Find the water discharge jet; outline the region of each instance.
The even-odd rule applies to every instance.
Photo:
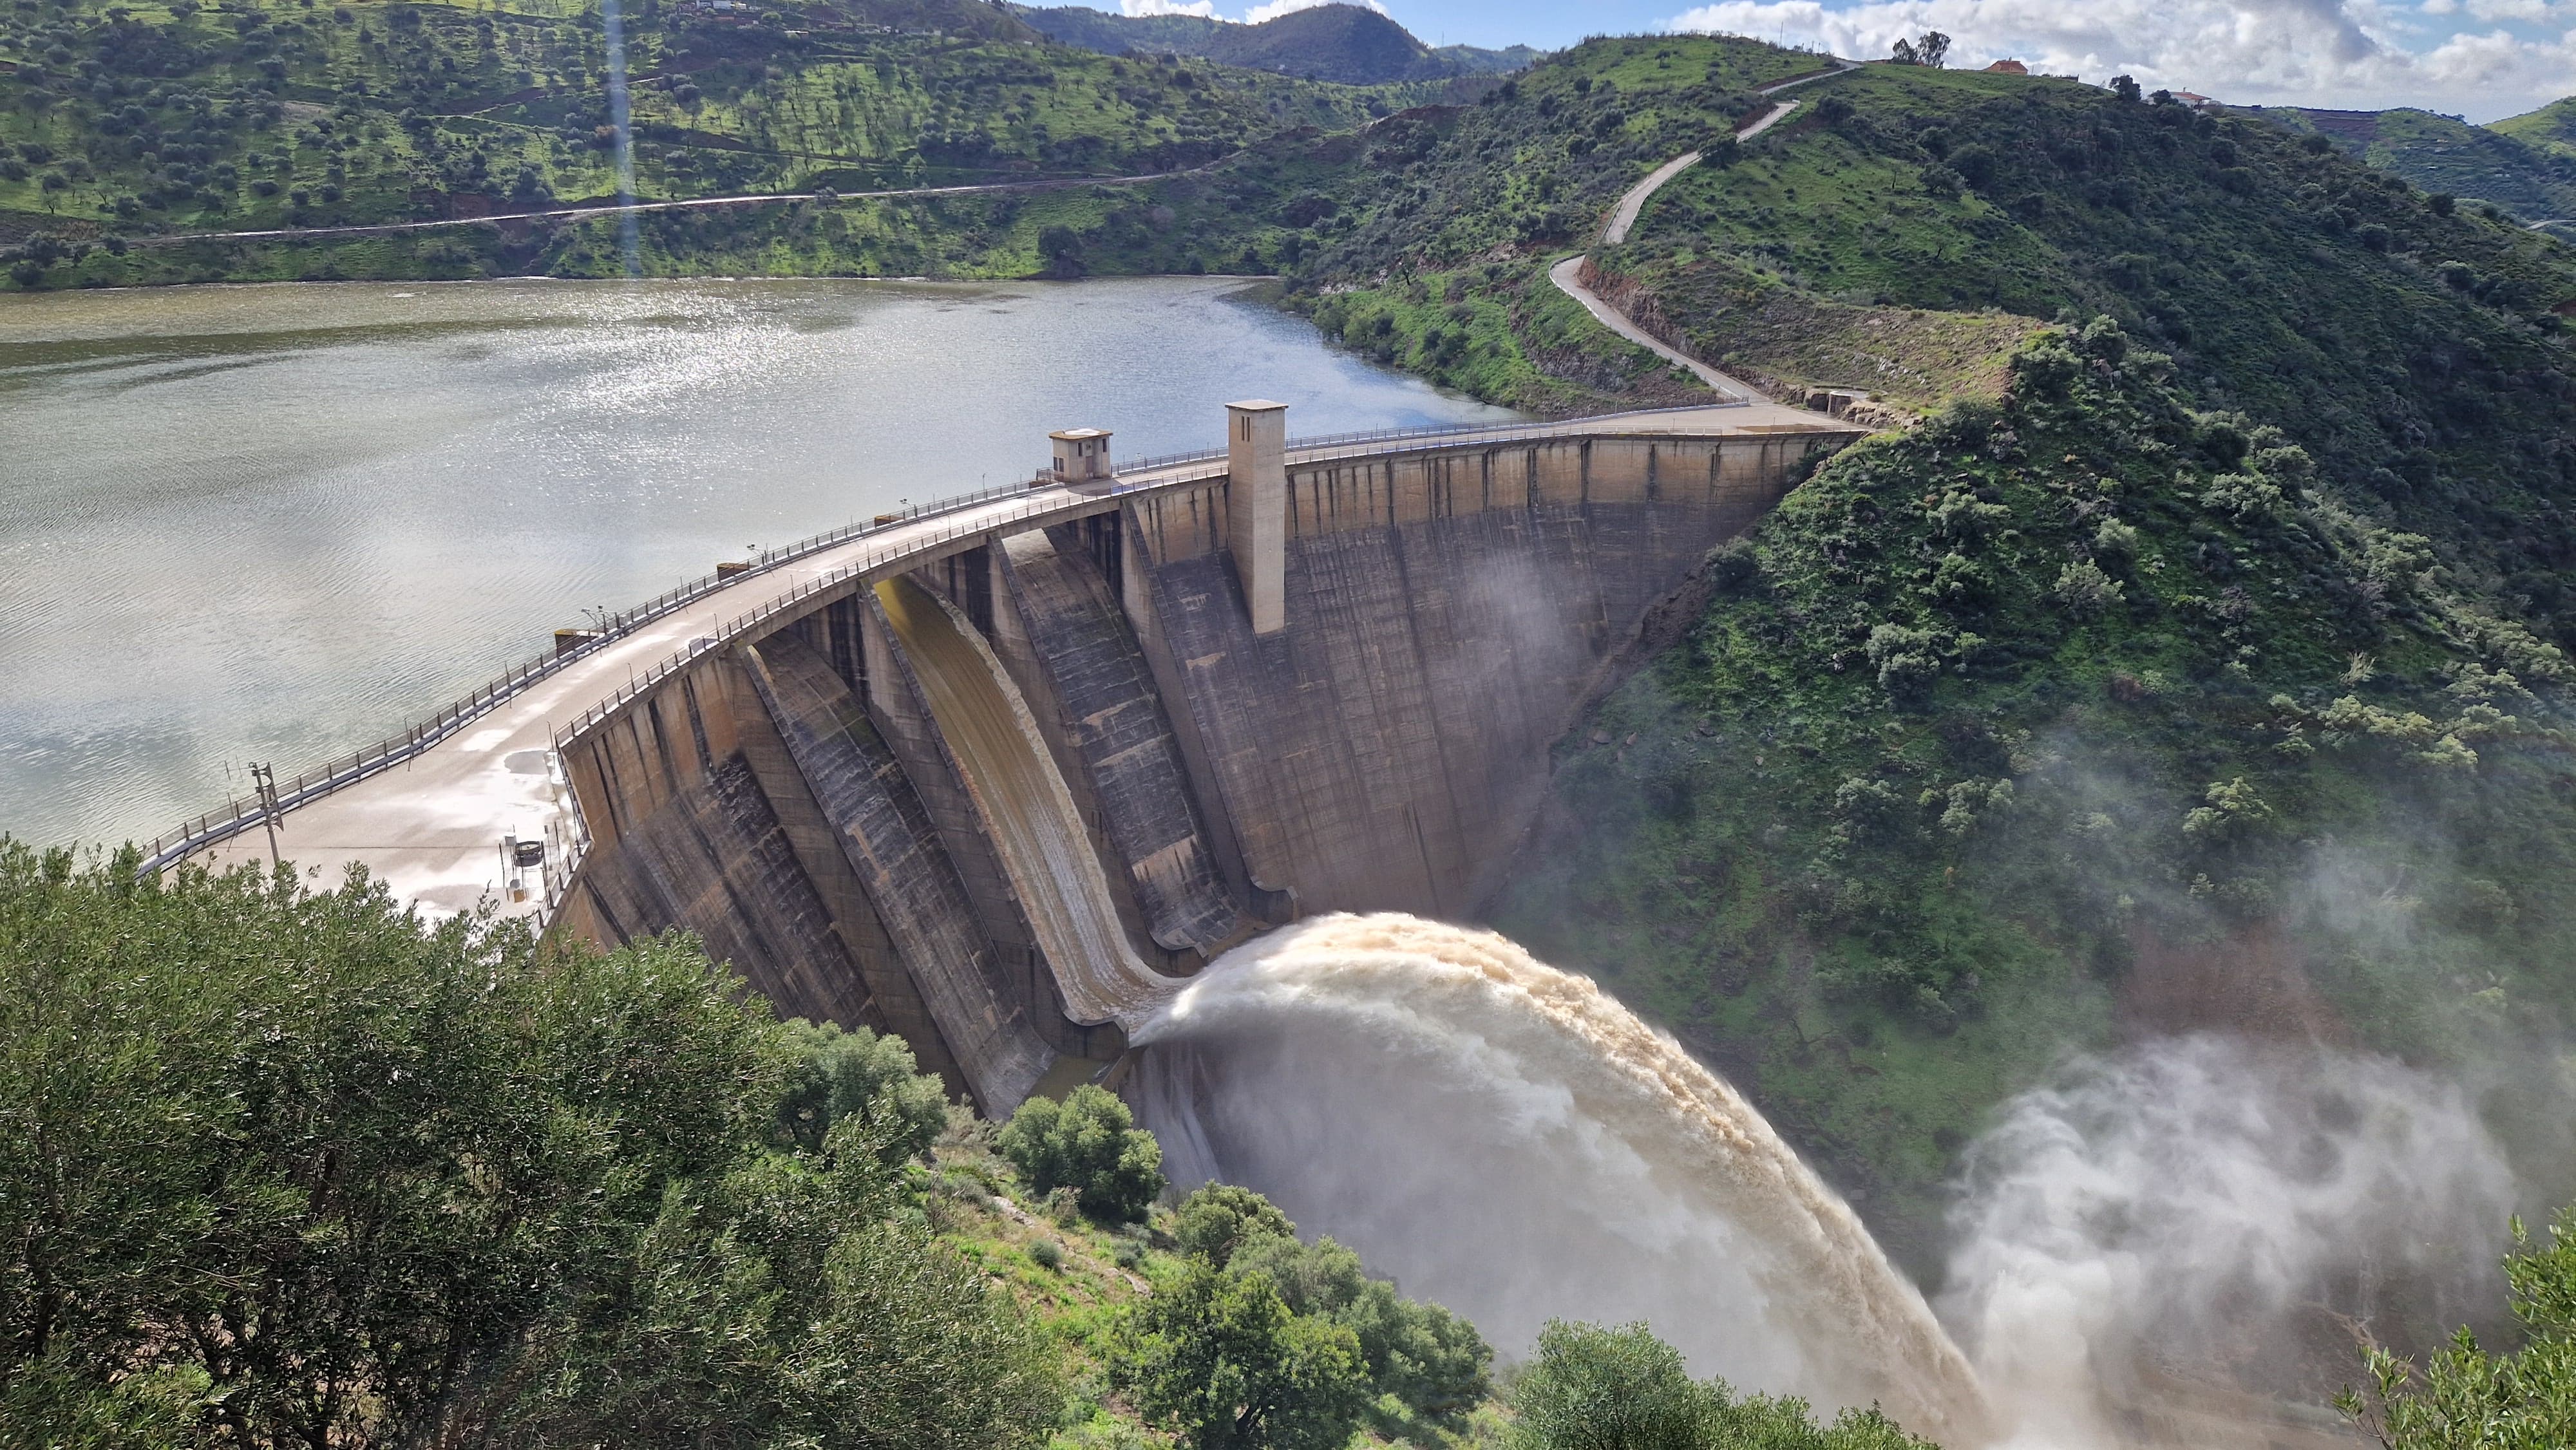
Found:
[[[1849,1209],[1732,1088],[1587,980],[1547,967],[1501,936],[1397,915],[1335,915],[1288,927],[1226,955],[1130,1033],[1143,1047],[1129,1094],[1163,1141],[1176,1182],[1222,1178],[1262,1189],[1300,1221],[1331,1228],[1407,1290],[1463,1312],[1509,1352],[1526,1347],[1546,1318],[1647,1319],[1707,1372],[1831,1405],[1880,1405],[1910,1428],[1956,1446],[1979,1444],[1988,1417],[1971,1367]]]
[[[1011,877],[1016,897],[1052,968],[1068,1014],[1079,1023],[1131,1026],[1152,1016],[1178,986],[1139,960],[1123,932],[1100,859],[1092,850],[1070,792],[1023,700],[990,648],[954,607],[906,578],[878,583],[875,592],[916,673],[940,733]]]

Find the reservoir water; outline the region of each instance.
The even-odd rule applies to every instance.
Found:
[[[148,838],[243,786],[245,761],[294,769],[380,737],[542,647],[588,608],[632,605],[756,547],[772,547],[895,507],[1025,478],[1044,461],[1050,428],[1110,427],[1121,458],[1219,444],[1224,401],[1259,396],[1286,402],[1297,435],[1506,417],[1328,348],[1313,329],[1221,279],[1141,279],[1075,283],[935,284],[810,281],[278,285],[51,294],[0,300],[0,833],[43,844]]]

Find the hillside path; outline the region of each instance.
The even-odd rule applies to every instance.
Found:
[[[1759,391],[1653,337],[1612,304],[1582,284],[1581,272],[1588,254],[1578,254],[1559,261],[1550,269],[1550,281],[1562,292],[1582,304],[1593,317],[1615,333],[1686,370],[1723,396],[1744,402],[1767,401]],[[1623,244],[1647,201],[1666,183],[1701,160],[1704,153],[1694,150],[1666,162],[1623,195],[1603,233],[1603,245]],[[1860,63],[1828,56],[1830,69],[1761,87],[1758,94],[1771,95],[1856,69]],[[1736,134],[1740,141],[1761,135],[1793,112],[1801,102],[1794,98],[1776,103],[1766,114]]]
[[[1753,387],[1685,354],[1642,329],[1615,306],[1583,285],[1579,277],[1588,255],[1578,254],[1557,261],[1549,272],[1550,280],[1557,288],[1580,303],[1599,322],[1614,333],[1696,376],[1703,384],[1732,402],[1753,403],[1771,401]]]
[[[509,221],[574,220],[622,214],[817,200],[819,192],[750,194],[663,201],[587,204],[476,216],[386,223],[149,235],[129,239],[132,247],[159,246],[205,241],[237,241],[371,235],[488,225]],[[1178,171],[1107,177],[1055,177],[1017,181],[833,193],[837,200],[900,199],[1018,191],[1041,191],[1085,186],[1138,184],[1205,172],[1218,162]]]

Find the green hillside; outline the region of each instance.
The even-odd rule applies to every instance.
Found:
[[[1485,104],[1381,124],[1338,209],[1307,228],[1296,274],[1321,291],[1318,313],[1361,344],[1480,392],[1531,402],[1568,390],[1613,397],[1668,397],[1670,380],[1614,345],[1569,349],[1543,275],[1548,260],[1589,241],[1617,195],[1661,160],[1721,137],[1715,156],[1658,192],[1625,246],[1595,253],[1606,289],[1700,354],[1792,385],[1852,386],[1913,407],[2000,377],[1998,358],[2037,319],[2105,314],[2172,355],[2200,405],[2238,408],[2291,434],[2355,505],[2436,537],[2487,586],[2523,598],[2548,633],[2576,642],[2576,617],[2555,580],[2576,554],[2567,507],[2576,488],[2576,394],[2568,389],[2561,310],[2576,310],[2576,259],[2558,242],[2416,191],[2402,180],[2260,119],[2210,116],[2063,81],[1875,65],[1809,87],[1804,109],[1749,146],[1723,142],[1729,121],[1768,108],[1751,87],[1814,67],[1812,58],[1751,42],[1677,38],[1596,41],[1536,68]],[[1488,309],[1512,319],[1504,333],[1480,332]]]
[[[507,210],[615,193],[599,14],[546,3],[505,8],[436,3],[308,5],[298,0],[225,0],[223,8],[84,4],[0,10],[0,212],[0,231],[74,236],[352,224]],[[866,189],[1048,177],[1134,174],[1199,166],[1285,127],[1353,125],[1405,98],[1187,64],[1139,64],[1075,49],[884,25],[936,21],[1026,33],[999,10],[956,0],[962,19],[926,4],[670,6],[643,0],[628,26],[638,194],[662,200],[750,192]],[[941,257],[943,237],[908,253]]]
[[[1011,13],[1052,39],[1112,54],[1168,52],[1204,58],[1226,65],[1353,84],[1371,84],[1506,72],[1528,65],[1539,53],[1522,45],[1499,51],[1460,45],[1433,49],[1380,12],[1355,4],[1314,5],[1252,26],[1196,15],[1131,16],[1075,6],[1047,8],[1016,5]]]
[[[2323,135],[2345,153],[2400,176],[2422,190],[2498,206],[2527,221],[2576,216],[2576,152],[2559,151],[2504,129],[2512,123],[2480,128],[2455,118],[2407,108],[2376,112],[2333,111],[2291,108],[2253,108],[2257,113],[2300,130]]]
[[[2551,150],[2559,154],[2576,156],[2576,97],[2567,97],[2532,112],[2490,123],[2488,129],[2509,136],[2532,146]]]

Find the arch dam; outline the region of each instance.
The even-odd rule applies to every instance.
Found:
[[[488,903],[605,944],[686,928],[788,1014],[890,1030],[989,1112],[1099,1073],[1121,1054],[1120,991],[1141,974],[1186,975],[1238,940],[1308,912],[1385,909],[1459,918],[1487,891],[1542,801],[1551,746],[1666,626],[1688,617],[1703,556],[1765,513],[1814,463],[1866,431],[1801,409],[1722,405],[1519,425],[1289,442],[1279,404],[1229,405],[1225,450],[1114,467],[1100,431],[1065,430],[1033,482],[895,516],[739,565],[595,630],[562,631],[557,650],[399,737],[194,822],[152,848],[147,866],[285,856],[312,867],[361,862],[399,897],[437,914]]]

